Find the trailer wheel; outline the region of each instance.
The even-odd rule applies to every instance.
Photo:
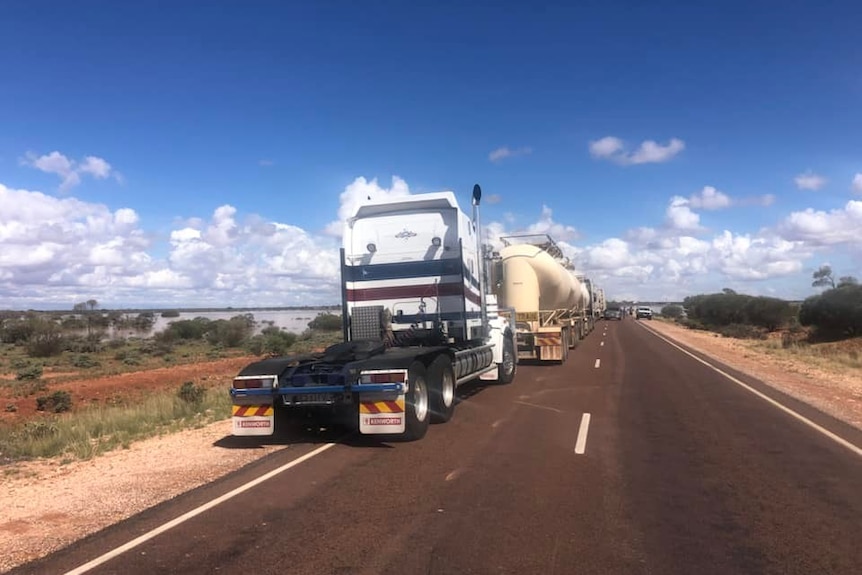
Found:
[[[517,367],[516,363],[515,348],[512,336],[504,338],[502,360],[498,367],[497,383],[502,384],[507,384],[513,381]]]
[[[406,440],[418,440],[425,436],[428,428],[430,418],[428,381],[425,367],[420,361],[414,361],[408,368],[408,387],[405,399],[405,407],[406,427],[404,435]]]
[[[456,398],[455,393],[456,386],[454,373],[451,362],[447,356],[440,355],[429,365],[427,377],[431,403],[431,421],[435,423],[443,423],[450,420],[454,412]]]

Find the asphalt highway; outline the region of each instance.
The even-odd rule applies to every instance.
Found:
[[[862,573],[862,433],[708,359],[720,372],[650,331],[648,321],[603,322],[572,352],[564,365],[521,365],[514,382],[505,386],[463,386],[453,420],[431,428],[423,440],[411,443],[384,443],[328,432],[297,434],[281,439],[291,447],[224,478],[124,521],[35,563],[21,567],[16,573],[175,574],[588,574]],[[253,448],[248,442],[227,438],[222,443],[238,449]]]

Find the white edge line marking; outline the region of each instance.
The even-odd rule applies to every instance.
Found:
[[[591,416],[589,412],[582,415],[575,448],[575,454],[584,454],[585,451]]]
[[[601,360],[600,359],[596,359],[594,367],[599,369]]]
[[[674,347],[706,366],[712,369],[748,391],[788,414],[828,438],[853,452],[862,458],[862,448],[841,437],[816,423],[788,407],[757,390],[715,366],[691,353],[658,333],[650,328],[643,327],[654,335]]]
[[[130,550],[204,512],[232,498],[285,471],[319,454],[336,445],[336,443],[327,443],[316,449],[233,490],[190,511],[104,554],[83,565],[69,571],[64,575],[80,575]]]

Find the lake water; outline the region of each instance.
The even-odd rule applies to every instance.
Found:
[[[238,315],[249,313],[253,315],[256,322],[255,333],[259,333],[272,322],[274,326],[299,334],[306,330],[309,322],[315,318],[319,313],[332,313],[340,316],[340,310],[304,309],[302,310],[237,310],[188,312],[180,312],[179,316],[166,318],[157,313],[155,317],[156,321],[151,331],[144,333],[131,330],[119,330],[109,335],[113,336],[150,335],[164,330],[170,322],[184,320],[191,320],[197,317],[203,317],[213,321],[222,319],[227,320]]]

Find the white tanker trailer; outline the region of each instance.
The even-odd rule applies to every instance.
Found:
[[[582,281],[574,274],[571,266],[556,243],[547,235],[502,237],[505,246],[499,253],[494,270],[494,284],[501,307],[515,308],[516,341],[518,358],[565,362],[569,351],[593,328],[591,304],[593,298],[588,287],[589,281]]]

